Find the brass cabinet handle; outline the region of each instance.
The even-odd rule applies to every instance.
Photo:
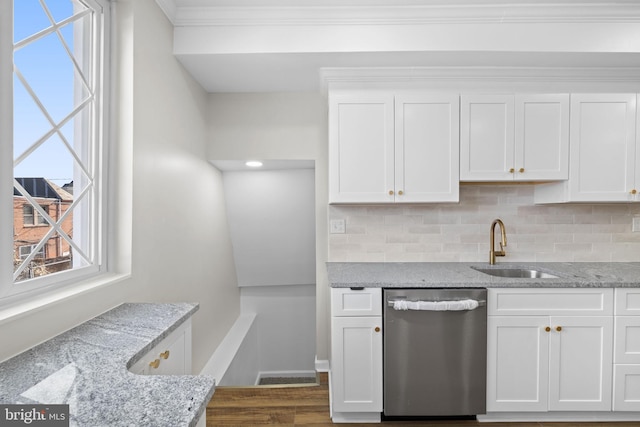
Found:
[[[171,351],[167,350],[166,351],[160,354],[159,356],[164,359],[165,359],[165,360],[169,358],[170,352]]]
[[[510,168],[509,171],[509,173],[514,173],[515,171],[515,169],[514,168]]]
[[[557,332],[558,332],[562,331],[562,327],[560,326],[558,326],[555,328]]]
[[[379,327],[375,327],[374,330],[376,332],[380,332],[381,328]]]
[[[552,329],[548,326],[544,328],[546,329],[545,330],[546,332],[550,332],[551,330]]]
[[[156,359],[148,364],[152,368],[156,369],[158,368],[160,364],[160,360],[158,359]]]
[[[403,191],[401,189],[399,192],[398,190],[398,195],[401,195],[399,196],[403,195]]]
[[[637,194],[637,190],[635,189],[633,189],[629,192],[634,195]]]
[[[524,173],[525,169],[524,168],[520,168],[519,171],[519,173]]]
[[[391,195],[395,194],[394,193],[394,191],[393,190],[389,190],[388,194]]]

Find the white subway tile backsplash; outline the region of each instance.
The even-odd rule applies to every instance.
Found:
[[[329,219],[344,219],[346,223],[346,234],[329,234],[329,261],[340,262],[484,262],[488,260],[490,223],[496,218],[501,218],[506,225],[508,244],[506,248],[507,256],[497,261],[512,262],[558,261],[640,261],[640,234],[630,231],[633,216],[640,216],[640,204],[583,204],[533,205],[533,185],[463,185],[460,189],[460,203],[409,205],[361,206],[329,206]]]
[[[406,229],[409,234],[413,234],[434,235],[438,235],[442,234],[442,227],[435,225],[429,225],[425,226],[408,226]]]
[[[554,252],[559,253],[563,252],[576,253],[593,253],[592,249],[593,247],[591,243],[558,243],[554,245]]]

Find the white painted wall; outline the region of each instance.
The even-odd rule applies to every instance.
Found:
[[[193,326],[193,370],[199,372],[240,313],[239,296],[227,223],[221,174],[206,161],[208,96],[172,56],[172,26],[153,0],[134,0],[134,68],[133,209],[133,263],[129,299],[140,301],[194,301],[200,303],[200,310],[195,316]]]
[[[0,360],[20,352],[124,301],[188,301],[201,303],[193,321],[193,370],[198,373],[240,314],[240,294],[237,284],[225,210],[221,174],[206,161],[209,114],[208,96],[172,56],[172,26],[153,0],[119,0],[117,4],[119,59],[116,112],[118,116],[118,140],[113,160],[117,165],[118,201],[123,203],[114,209],[118,250],[115,263],[125,268],[131,258],[131,278],[67,299],[0,325]]]
[[[327,116],[326,98],[318,93],[272,93],[268,94],[210,94],[209,99],[209,139],[208,158],[212,160],[226,159],[227,160],[256,158],[263,159],[315,159],[315,231],[316,249],[315,326],[316,354],[319,360],[328,360],[329,308],[329,289],[326,275],[327,239]],[[243,292],[243,309],[246,296]]]
[[[238,282],[238,286],[259,286],[304,285],[315,284],[315,206],[314,169],[284,169],[277,170],[224,171],[223,176],[227,214],[231,236]]]
[[[315,371],[316,339],[316,292],[315,285],[289,285],[287,286],[270,286],[244,287],[241,291],[241,305],[243,313],[256,313],[256,321],[258,332],[259,372]]]

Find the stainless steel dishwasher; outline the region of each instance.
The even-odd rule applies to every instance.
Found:
[[[383,375],[384,385],[383,404],[385,417],[472,417],[486,412],[486,330],[487,326],[486,289],[384,289],[384,299],[384,371]]]

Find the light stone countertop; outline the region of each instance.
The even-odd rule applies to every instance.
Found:
[[[331,287],[341,288],[348,287],[418,288],[461,288],[468,287],[491,288],[519,287],[560,288],[591,287],[640,287],[640,263],[617,262],[572,262],[552,263],[498,262],[493,267],[486,263],[466,263],[444,262],[424,263],[420,262],[394,263],[327,262],[328,280]],[[484,268],[521,268],[532,269],[556,275],[558,278],[541,278],[537,279],[496,277],[478,271],[471,267]]]
[[[180,375],[136,375],[127,370],[164,338],[193,315],[198,308],[198,304],[184,303],[157,304],[151,303],[125,303],[0,364],[0,404],[70,404],[70,425],[92,427],[141,426],[166,427],[195,426],[213,394],[215,385],[214,379],[208,376]]]

